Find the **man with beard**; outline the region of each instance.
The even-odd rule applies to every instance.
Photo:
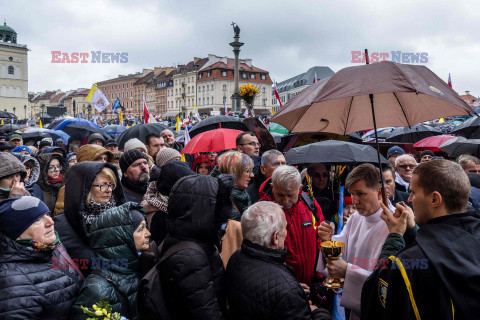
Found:
[[[132,201],[140,204],[147,189],[150,176],[148,163],[146,155],[136,149],[132,149],[123,153],[120,159],[120,166],[122,173],[122,177],[121,181],[127,202]]]

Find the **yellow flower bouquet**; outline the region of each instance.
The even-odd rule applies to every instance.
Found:
[[[249,105],[251,106],[253,103],[256,96],[259,92],[259,90],[251,84],[249,83],[250,84],[242,85],[240,88],[240,95],[243,100]]]
[[[112,307],[107,300],[104,298],[92,306],[92,309],[81,306],[82,311],[89,316],[86,320],[121,320],[126,318],[121,316],[119,312],[112,312]]]

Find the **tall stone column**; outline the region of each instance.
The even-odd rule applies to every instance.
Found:
[[[245,44],[239,41],[240,28],[232,22],[232,25],[235,33],[234,38],[234,42],[230,42],[230,46],[232,46],[235,57],[234,81],[234,93],[231,98],[232,100],[233,112],[241,112],[241,101],[239,85],[239,58],[240,48]]]

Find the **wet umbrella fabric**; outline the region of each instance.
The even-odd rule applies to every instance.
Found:
[[[212,130],[220,128],[228,129],[232,129],[244,131],[248,130],[246,126],[242,123],[240,119],[236,117],[221,115],[215,116],[207,118],[194,125],[189,132],[190,137],[193,138],[198,134],[203,132]]]
[[[480,137],[480,119],[478,116],[474,116],[460,124],[451,131],[450,133],[467,138],[468,139],[479,139]]]
[[[397,128],[394,130],[387,136],[386,141],[389,142],[410,143],[414,143],[428,137],[437,135],[441,135],[442,133],[441,131],[430,126],[422,124],[418,124],[411,127],[411,128],[407,127]]]
[[[473,155],[478,157],[480,154],[480,139],[467,139],[463,137],[456,137],[458,138],[451,139],[445,142],[438,148],[448,153],[451,157],[455,158],[463,154],[468,154]]]
[[[21,126],[14,124],[6,124],[2,126],[0,126],[0,133],[5,133],[10,132],[21,129]]]
[[[236,149],[236,137],[244,131],[229,129],[217,129],[201,133],[197,135],[189,141],[182,151],[181,154],[192,154],[206,152],[219,152],[225,150],[232,149]]]
[[[309,164],[314,163],[337,164],[378,163],[377,151],[371,146],[342,141],[331,140],[327,140],[300,147],[290,149],[285,155],[286,160],[289,165]],[[389,162],[381,155],[381,162],[385,164]]]
[[[438,151],[442,151],[439,148],[443,143],[449,140],[456,138],[455,136],[449,135],[437,135],[439,136],[434,136],[423,139],[419,141],[413,145],[414,148],[420,150],[430,150],[434,152]]]
[[[145,139],[148,134],[157,132],[159,133],[166,129],[170,129],[168,127],[159,123],[148,123],[146,124],[141,124],[135,125],[131,127],[125,131],[119,136],[117,141],[121,150],[123,149],[125,142],[133,138],[136,138],[145,143]]]
[[[120,133],[122,133],[128,129],[125,126],[121,125],[109,125],[102,128],[101,129],[103,133],[114,136],[116,138],[122,134]]]
[[[88,124],[72,123],[65,125],[61,130],[60,128],[60,130],[66,133],[70,136],[75,137],[79,136],[86,137],[90,136],[90,134],[94,133],[98,133],[105,137],[105,138],[109,138],[109,136],[103,133],[101,129],[94,127]]]

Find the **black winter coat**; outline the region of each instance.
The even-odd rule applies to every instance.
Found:
[[[115,166],[107,163],[93,162],[88,161],[77,164],[70,168],[66,175],[65,194],[65,208],[64,212],[54,217],[55,229],[58,233],[61,240],[74,262],[78,263],[81,270],[85,277],[90,273],[90,268],[91,258],[96,256],[90,248],[89,233],[83,217],[86,206],[86,199],[93,183],[99,172],[105,167],[111,168],[117,179],[117,186],[113,191],[117,206],[125,203],[125,199],[123,191],[119,181],[118,172]]]
[[[74,269],[62,268],[52,266],[52,262],[59,266],[68,265],[57,249],[52,252],[35,252],[0,233],[0,319],[69,319],[70,310],[76,299],[82,282],[80,275]]]
[[[193,249],[184,249],[175,253],[162,263],[159,270],[163,291],[169,311],[174,319],[224,319],[226,312],[226,303],[223,280],[224,272],[223,264],[215,245],[219,246],[219,236],[218,231],[223,223],[226,223],[231,212],[230,192],[233,185],[233,179],[230,179],[230,186],[226,188],[220,175],[219,180],[210,176],[192,175],[180,179],[175,185],[170,193],[168,206],[167,225],[169,233],[163,244],[162,253],[175,244],[183,240],[193,241],[203,247],[203,253]]]
[[[225,278],[227,297],[230,308],[231,318],[235,320],[246,319],[331,319],[329,312],[324,309],[317,309],[312,312],[309,305],[308,298],[296,278],[292,269],[285,265],[287,250],[275,250],[244,240],[240,249],[233,254],[228,263]]]

